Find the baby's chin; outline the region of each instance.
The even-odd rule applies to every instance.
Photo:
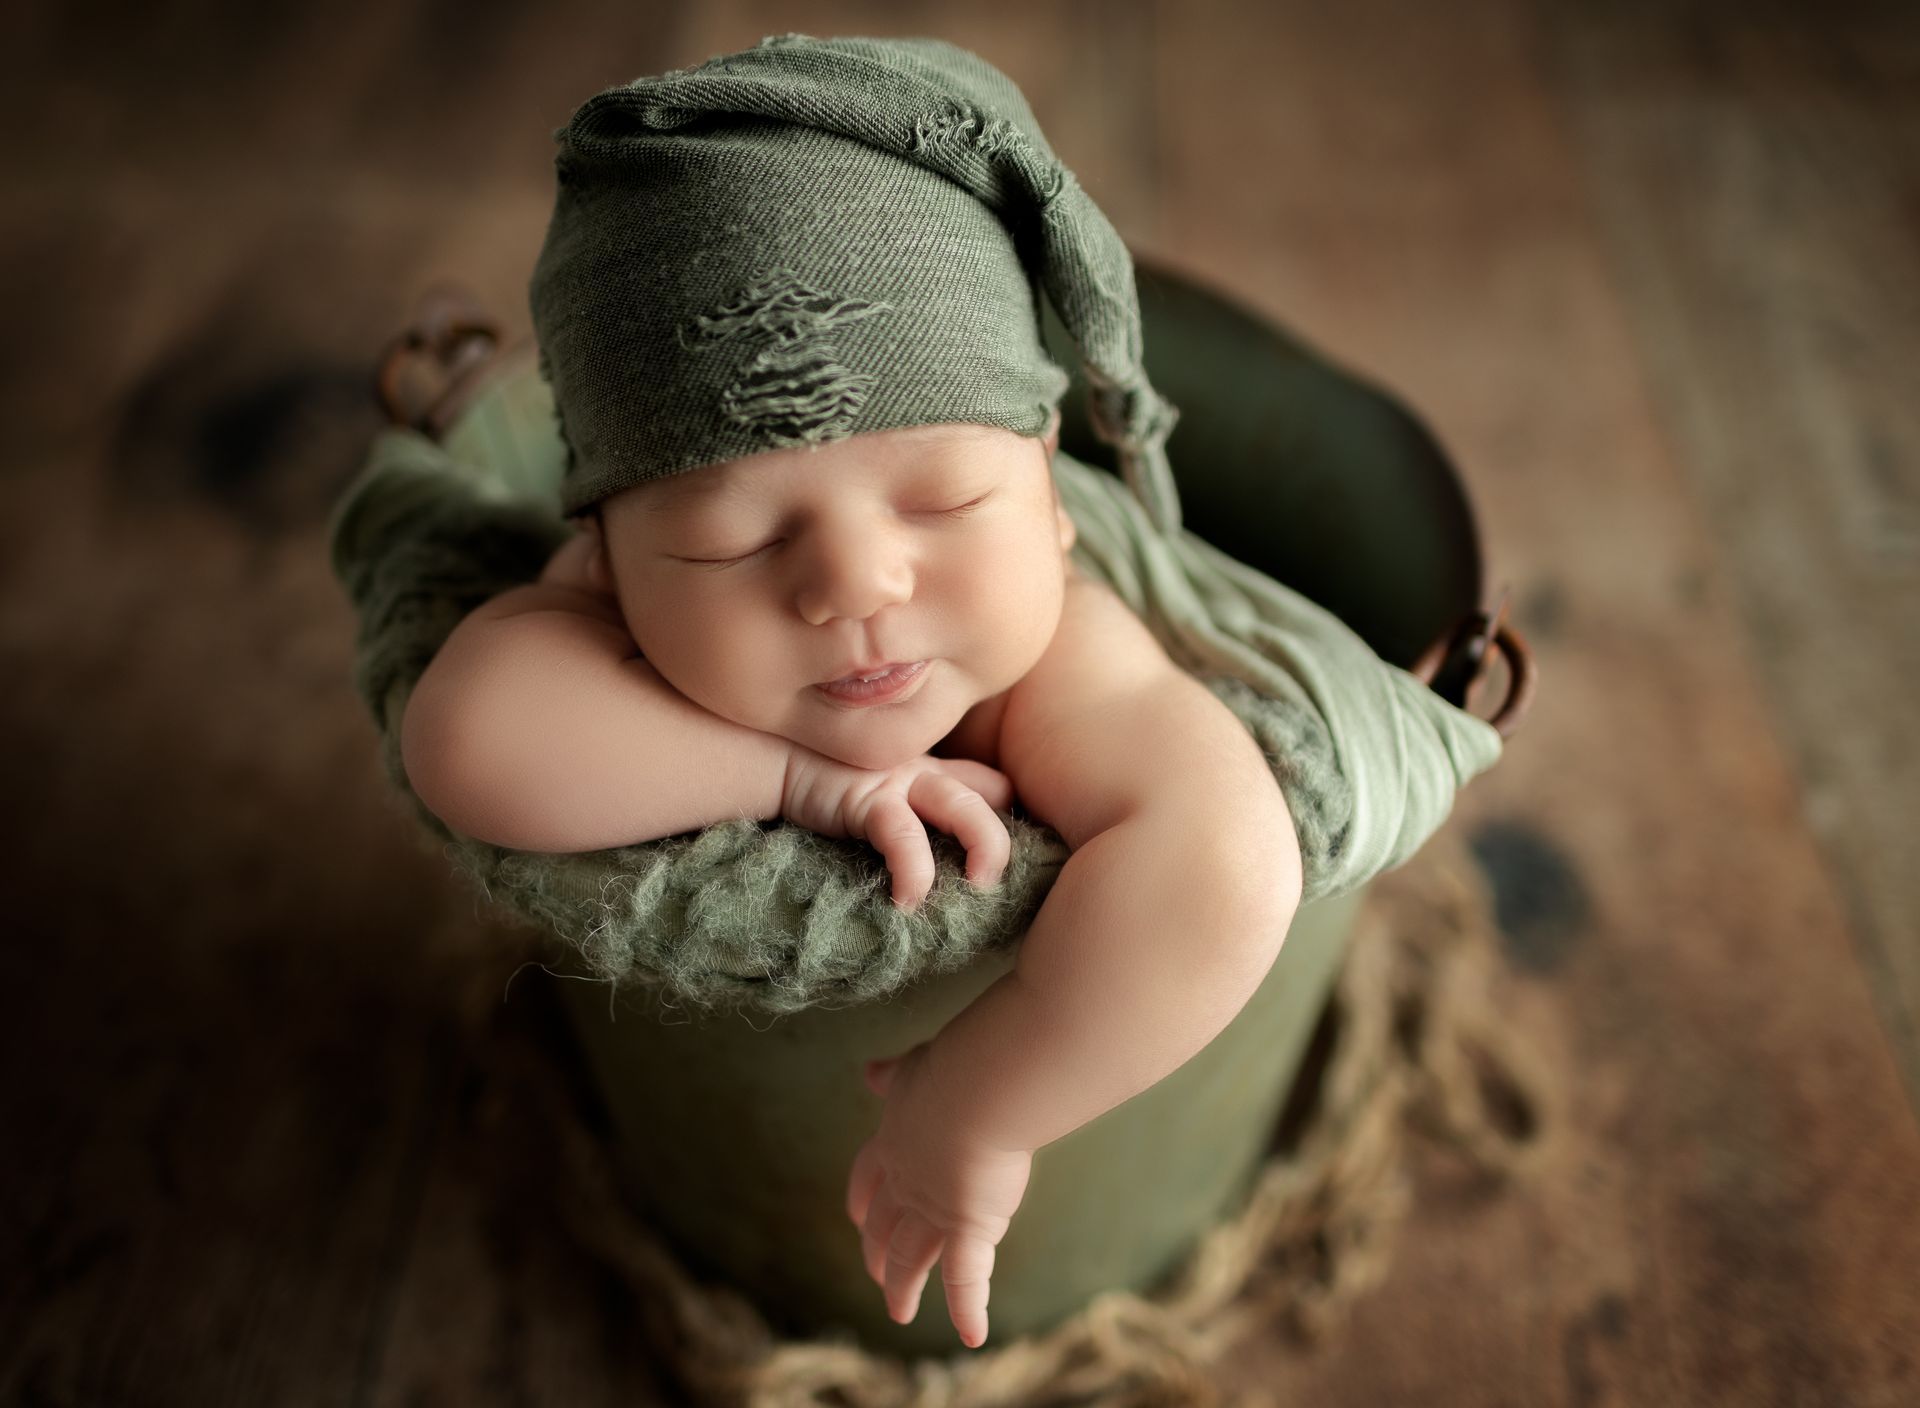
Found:
[[[829,703],[810,702],[809,715],[784,736],[804,747],[852,767],[882,772],[923,756],[955,730],[975,702],[964,692],[957,701],[949,698],[941,680],[929,679],[926,684],[935,687],[896,704],[848,710]]]
[[[932,719],[914,718],[909,722],[896,723],[862,719],[860,712],[850,716],[851,727],[840,730],[808,729],[799,731],[805,736],[789,739],[818,753],[852,767],[870,771],[886,771],[925,755],[960,723],[959,717]]]

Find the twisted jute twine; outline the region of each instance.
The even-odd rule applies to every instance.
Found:
[[[1253,1408],[1272,1399],[1230,1394],[1216,1382],[1215,1367],[1243,1336],[1265,1334],[1309,1346],[1337,1328],[1354,1298],[1383,1278],[1409,1199],[1407,1138],[1414,1132],[1451,1147],[1495,1183],[1527,1177],[1555,1127],[1550,1073],[1505,1024],[1495,998],[1500,964],[1491,901],[1483,875],[1462,844],[1444,831],[1412,863],[1376,880],[1357,918],[1325,1032],[1331,1032],[1317,1094],[1288,1148],[1276,1147],[1242,1211],[1204,1236],[1183,1266],[1150,1296],[1106,1292],[1052,1331],[944,1359],[903,1360],[862,1350],[852,1339],[782,1340],[738,1291],[697,1282],[620,1197],[605,1147],[577,1124],[558,1131],[576,1194],[567,1200],[574,1233],[631,1280],[654,1356],[691,1402],[747,1408],[1212,1408]]]

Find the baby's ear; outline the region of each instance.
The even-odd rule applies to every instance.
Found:
[[[603,525],[598,511],[585,515],[583,522],[583,532],[589,544],[586,565],[587,578],[594,589],[609,596],[617,594],[608,563]]]
[[[1043,438],[1050,459],[1057,452],[1061,420],[1061,413],[1059,408],[1055,406],[1048,428]]]
[[[1059,540],[1063,554],[1069,553],[1077,540],[1077,526],[1064,508],[1059,492],[1057,481],[1053,486],[1054,506],[1059,527]]]

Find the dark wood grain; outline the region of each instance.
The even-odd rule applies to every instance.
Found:
[[[1722,570],[1734,591],[1746,640],[1800,780],[1805,813],[1830,863],[1912,1100],[1920,1106],[1920,868],[1913,864],[1912,822],[1920,775],[1914,699],[1920,692],[1920,414],[1911,367],[1920,334],[1920,35],[1911,7],[1848,5],[1818,14],[1774,4],[1745,8],[1736,24],[1695,0],[1688,4],[1619,6],[1600,23],[1586,6],[1558,7],[1551,47],[1608,258],[1646,368],[1652,402],[1704,509],[1721,527]]]
[[[517,332],[550,197],[550,132],[588,92],[778,33],[937,33],[985,54],[1021,83],[1056,147],[1134,247],[1231,291],[1408,398],[1460,461],[1543,674],[1539,701],[1505,762],[1463,794],[1457,818],[1499,891],[1513,1026],[1541,1053],[1559,1117],[1539,1176],[1504,1190],[1420,1145],[1414,1207],[1387,1277],[1327,1344],[1248,1343],[1221,1379],[1275,1403],[1898,1405],[1920,1401],[1920,1135],[1906,1097],[1916,999],[1912,785],[1914,413],[1900,371],[1920,357],[1914,224],[1916,22],[1905,8],[1570,6],[1550,0],[1087,6],[373,6],[332,8],[19,6],[4,21],[0,292],[13,319],[0,395],[9,446],[0,529],[0,870],[14,913],[0,1011],[0,1400],[84,1404],[674,1402],[671,1379],[641,1351],[634,1288],[564,1210],[573,1189],[551,1134],[597,1118],[538,986],[536,937],[494,923],[388,794],[350,677],[353,622],[325,567],[324,518],[372,430],[371,357],[429,278],[457,274]]]

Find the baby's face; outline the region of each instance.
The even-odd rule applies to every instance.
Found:
[[[680,692],[712,712],[858,767],[881,770],[924,753],[951,732],[971,707],[1006,691],[1039,661],[1059,622],[1074,531],[1052,482],[1051,443],[979,424],[943,424],[864,433],[818,446],[775,450],[627,489],[602,504],[605,559],[629,629],[649,662]],[[826,695],[818,685],[873,662],[928,662],[909,694],[893,702],[853,708]]]

